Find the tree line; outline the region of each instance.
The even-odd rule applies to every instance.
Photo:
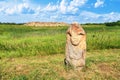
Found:
[[[14,23],[4,22],[0,22],[1,25],[21,25],[25,23]]]
[[[115,22],[111,22],[99,23],[85,23],[85,25],[100,25],[113,26],[120,26],[120,20],[119,20]],[[4,22],[0,22],[0,24],[6,25],[4,24],[13,25],[23,25],[25,23],[14,23]]]
[[[116,22],[106,22],[105,25],[108,26],[120,26],[120,20]]]
[[[87,23],[84,25],[100,25],[113,26],[120,26],[120,20],[119,20],[115,22],[111,22],[99,23]]]

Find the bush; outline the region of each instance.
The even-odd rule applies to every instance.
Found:
[[[118,22],[108,22],[104,24],[107,26],[120,26],[120,21],[116,21]]]

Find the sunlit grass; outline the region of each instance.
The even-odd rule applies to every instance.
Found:
[[[87,52],[86,65],[82,71],[81,72],[77,72],[71,69],[66,69],[63,62],[64,58],[65,51],[66,35],[66,31],[68,27],[31,27],[20,25],[0,25],[0,80],[105,80],[103,79],[110,80],[119,80],[120,78],[120,73],[119,75],[120,69],[120,63],[119,65],[120,59],[120,32],[120,28],[119,26],[107,27],[104,25],[83,25],[84,28],[87,34]]]
[[[31,56],[27,57],[11,58],[7,58],[1,59],[0,65],[1,67],[1,74],[0,74],[2,78],[0,79],[5,80],[54,80],[52,79],[59,80],[66,80],[70,79],[81,80],[93,80],[97,79],[100,80],[104,79],[109,80],[117,80],[120,78],[119,75],[120,63],[119,65],[120,60],[119,53],[120,50],[118,49],[111,49],[109,50],[98,50],[87,52],[86,63],[86,65],[83,70],[79,72],[75,71],[72,69],[67,69],[65,68],[63,60],[64,60],[64,56],[63,54],[59,54],[44,56]]]
[[[0,25],[0,57],[15,57],[28,56],[43,55],[60,54],[64,54],[65,52],[66,35],[66,31],[68,27],[29,27],[21,25]],[[96,26],[92,25],[88,25],[90,26],[83,25],[85,30],[87,34],[87,50],[93,50],[110,49],[119,49],[120,47],[120,42],[119,44],[120,38],[120,31],[119,26],[115,26],[111,28],[110,26],[110,28],[103,25],[98,25]]]

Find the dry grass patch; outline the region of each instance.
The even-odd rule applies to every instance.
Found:
[[[0,73],[1,79],[2,80],[42,80],[40,79],[45,80],[105,80],[103,79],[110,80],[116,80],[120,79],[120,74],[119,63],[120,59],[118,58],[117,58],[120,54],[119,55],[119,50],[99,50],[101,51],[87,52],[87,59],[86,57],[87,62],[86,65],[82,71],[76,71],[71,68],[65,68],[63,60],[65,56],[63,55],[65,54],[59,54],[44,56],[33,56],[29,57],[11,58],[2,58],[0,63],[1,71],[1,75]],[[104,55],[104,58],[100,58],[103,57]],[[117,53],[114,53],[115,52]]]

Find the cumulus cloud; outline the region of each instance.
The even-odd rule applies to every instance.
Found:
[[[83,18],[85,22],[108,22],[120,20],[120,13],[112,12],[104,14],[99,14],[92,12],[86,11],[82,11],[79,16]]]
[[[42,10],[47,11],[56,11],[58,9],[58,5],[53,5],[50,3]]]
[[[83,6],[86,2],[88,0],[73,0],[70,2],[70,6],[79,7],[79,6]]]
[[[6,8],[5,11],[6,14],[11,14],[9,15],[16,14],[24,12],[24,9],[28,8],[28,4],[22,3],[24,4],[14,5],[14,6],[10,8]]]
[[[120,13],[114,12],[110,12],[110,13],[102,15],[100,16],[102,16],[104,21],[108,21],[108,22],[120,20]]]
[[[24,4],[19,4],[17,7],[19,13],[26,14],[34,14],[36,12],[31,8],[30,8],[29,4],[23,3]]]
[[[49,4],[43,7],[41,8],[43,9],[38,9],[42,7],[40,6],[38,6],[36,7],[31,4],[30,4],[28,0],[23,0],[19,3],[12,4],[14,3],[7,4],[10,2],[6,3],[8,2],[6,2],[1,1],[3,2],[1,3],[4,8],[4,11],[3,8],[0,8],[0,11],[2,11],[6,14],[11,14],[9,15],[16,14],[37,14],[41,12],[42,11],[56,11],[61,13],[62,14],[70,14],[68,13],[74,14],[80,9],[78,8],[82,6],[88,1],[86,0],[60,0],[62,1],[56,4],[49,3]],[[6,5],[8,6],[3,6]]]
[[[65,13],[63,14],[68,13],[73,13],[74,14],[78,11],[79,7],[83,6],[87,1],[88,0],[71,0],[73,1],[62,0],[60,4],[60,9],[61,13]]]
[[[59,5],[60,10],[62,13],[66,13],[67,3],[67,1],[66,0],[62,0],[60,3],[60,7]]]
[[[0,7],[0,12],[3,12],[4,10],[3,6],[1,9]]]
[[[0,12],[8,15],[21,14],[33,14],[34,12],[34,10],[30,7],[28,3],[24,3],[14,4],[10,3],[12,4],[5,3],[3,4],[8,6],[3,6],[0,8]]]
[[[103,6],[104,2],[103,0],[97,0],[97,1],[94,5],[95,8],[97,8],[101,6]]]
[[[80,16],[87,17],[85,18],[97,19],[100,15],[92,12],[86,11],[82,11],[80,14]]]
[[[15,22],[13,21],[17,22],[21,22],[38,21],[51,21],[66,22],[70,23],[74,21],[81,22],[81,23],[88,22],[102,22],[113,21],[120,20],[120,13],[115,12],[111,12],[103,14],[99,14],[94,12],[86,11],[81,10],[81,8],[83,9],[82,7],[86,4],[88,0],[60,0],[60,2],[54,3],[55,4],[51,3],[51,2],[46,5],[43,6],[39,5],[34,5],[31,3],[29,3],[29,0],[21,0],[20,2],[16,3],[11,2],[11,3],[3,1],[0,2],[0,19],[1,21],[5,21],[10,22],[10,21]],[[101,0],[97,0],[97,1],[94,6],[96,8],[102,6],[104,3],[105,2]],[[9,0],[11,1],[13,0]],[[5,5],[7,6],[4,6]]]

